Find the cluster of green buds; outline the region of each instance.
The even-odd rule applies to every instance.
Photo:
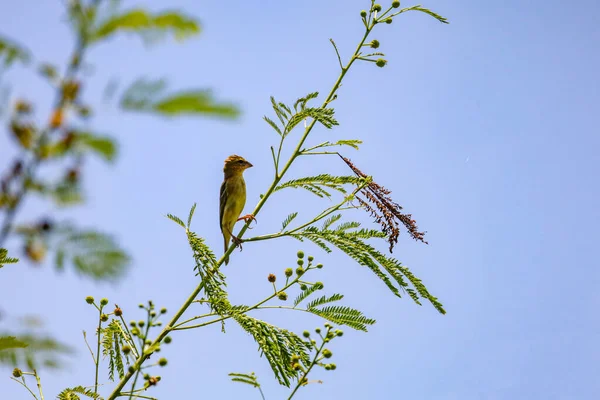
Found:
[[[343,331],[339,329],[335,329],[330,323],[324,323],[324,329],[318,327],[314,330],[321,342],[319,345],[316,340],[311,337],[311,333],[307,330],[303,331],[303,336],[311,347],[315,352],[313,363],[314,365],[318,365],[326,370],[334,370],[337,368],[336,364],[329,362],[333,354],[331,350],[325,346],[337,337],[343,336]],[[292,365],[294,370],[306,370],[300,363]]]
[[[277,277],[273,274],[268,274],[267,280],[272,283],[275,293],[280,300],[285,301],[288,299],[288,295],[283,291],[294,284],[299,284],[301,290],[306,290],[310,284],[310,286],[317,285],[318,290],[323,288],[323,282],[310,283],[299,279],[308,271],[314,269],[319,269],[323,268],[323,264],[313,264],[314,258],[313,256],[308,256],[305,263],[305,254],[301,249],[297,253],[297,257],[296,268],[287,268],[283,271],[286,278],[284,290],[278,292],[275,282]],[[290,284],[290,280],[293,276],[295,272],[296,277]]]
[[[400,1],[394,0],[386,11],[382,12],[383,8],[380,4],[374,3],[369,11],[363,10],[360,13],[365,28],[370,32],[376,24],[383,23],[390,24],[393,22],[393,18],[401,12],[391,13],[392,10],[400,7]],[[384,54],[379,52],[375,52],[366,55],[358,54],[357,59],[375,63],[375,65],[381,68],[387,65],[387,60],[383,59]],[[380,42],[375,39],[370,42],[362,45],[364,46],[376,49],[380,47]]]
[[[148,301],[147,305],[139,303],[138,307],[146,311],[147,316],[146,321],[142,320],[136,321],[132,319],[129,323],[131,330],[131,334],[144,341],[147,346],[152,342],[148,338],[148,334],[151,328],[154,327],[161,326],[162,322],[159,320],[160,316],[167,313],[167,309],[163,307],[158,312],[152,301]],[[160,348],[157,348],[152,351],[160,352]]]

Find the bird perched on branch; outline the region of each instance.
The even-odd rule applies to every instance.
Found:
[[[233,229],[236,222],[241,220],[248,221],[255,220],[254,216],[250,214],[239,217],[245,205],[246,199],[246,187],[243,175],[243,171],[253,166],[250,162],[246,161],[243,157],[236,155],[231,155],[224,161],[224,180],[221,186],[220,193],[220,223],[221,229],[224,239],[224,250],[226,253],[231,238],[237,246],[238,244],[241,248],[241,239],[233,235]],[[224,260],[226,265],[228,264],[229,256]]]

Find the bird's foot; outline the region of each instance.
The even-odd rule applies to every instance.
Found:
[[[240,248],[240,251],[242,251],[242,247],[243,239],[241,239],[233,235],[231,235],[232,242],[236,245],[235,246]]]
[[[253,214],[247,214],[237,219],[237,221],[241,221],[242,220],[246,223],[253,221],[258,222]],[[249,229],[253,229],[249,226],[248,227]]]

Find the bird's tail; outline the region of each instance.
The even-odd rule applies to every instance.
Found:
[[[229,234],[224,232],[223,234],[224,238],[224,252],[227,252],[229,246],[230,236]],[[229,256],[227,256],[224,260],[225,265],[228,265],[229,260]]]

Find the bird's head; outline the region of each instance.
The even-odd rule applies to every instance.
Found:
[[[236,155],[231,155],[225,160],[224,165],[224,170],[225,174],[230,174],[241,173],[245,170],[253,166],[250,162],[246,161],[243,157]]]

